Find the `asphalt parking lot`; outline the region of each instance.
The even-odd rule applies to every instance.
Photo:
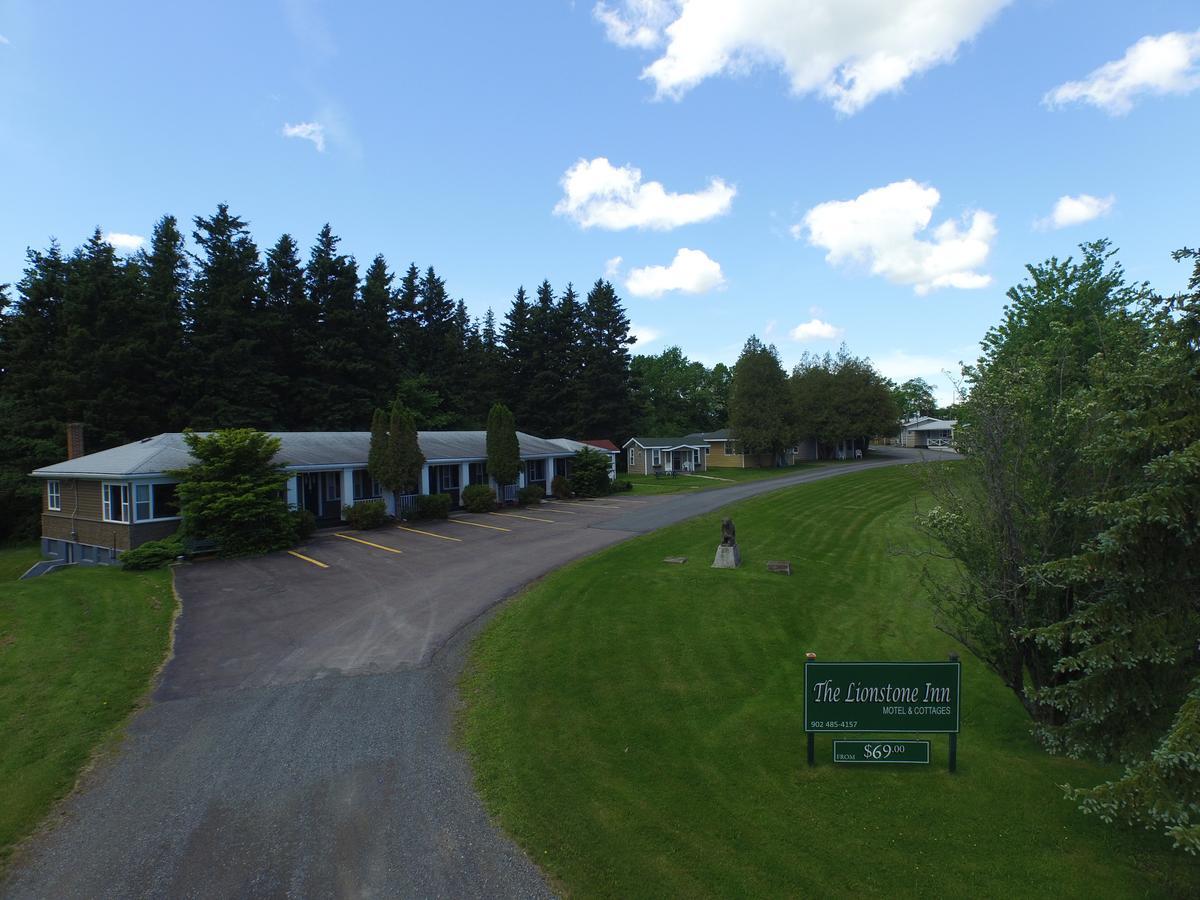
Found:
[[[564,562],[621,540],[627,532],[591,528],[626,513],[663,502],[665,498],[548,502],[535,507],[506,509],[492,514],[457,514],[447,521],[424,521],[366,531],[323,531],[293,551],[244,560],[202,562],[177,570],[177,588],[187,604],[176,642],[176,658],[187,662],[168,667],[155,699],[166,700],[220,690],[284,684],[325,676],[380,673],[421,666],[458,630],[527,581]]]

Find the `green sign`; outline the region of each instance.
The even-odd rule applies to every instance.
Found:
[[[961,664],[957,661],[943,662],[821,662],[810,660],[805,665],[804,723],[807,732],[917,732],[957,733],[960,729]]]
[[[926,740],[903,740],[881,741],[857,740],[833,740],[833,761],[837,763],[860,764],[928,764],[930,760],[930,742]]]

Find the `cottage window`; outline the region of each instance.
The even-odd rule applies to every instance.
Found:
[[[47,509],[57,511],[61,510],[61,489],[60,482],[56,480],[49,480],[47,483]]]
[[[152,519],[150,485],[146,484],[138,484],[134,486],[135,502],[135,513],[137,521],[144,521]]]
[[[368,499],[377,499],[383,496],[380,486],[366,469],[355,469],[352,474],[353,484],[353,499],[356,501]]]
[[[652,458],[651,462],[652,466],[657,467],[661,465],[661,450],[656,448],[652,452]]]
[[[698,467],[700,463],[700,453],[699,449],[693,448],[692,452],[693,466]]]
[[[729,440],[724,441],[724,454],[729,456],[736,455],[736,451],[734,446],[734,442]]]
[[[104,521],[123,523],[129,523],[130,508],[129,485],[122,483],[114,483],[102,482],[102,517]]]
[[[628,466],[631,468],[636,465],[636,448],[632,446],[628,448]]]
[[[335,501],[340,499],[341,481],[341,472],[323,472],[325,481],[325,499],[328,501]]]

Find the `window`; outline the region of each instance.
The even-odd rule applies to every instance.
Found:
[[[636,448],[631,446],[628,450],[628,466],[632,468],[636,465]]]
[[[736,455],[736,451],[734,446],[734,442],[727,439],[724,443],[724,451],[723,451],[725,455]]]
[[[656,448],[652,450],[652,461],[651,459],[652,466],[656,467],[661,465],[661,450]]]
[[[469,463],[469,484],[475,485],[478,484],[487,485],[489,481],[485,463],[481,462]]]
[[[61,489],[60,482],[56,480],[49,480],[47,483],[47,509],[57,511],[61,510]]]
[[[438,479],[437,483],[439,492],[450,492],[458,489],[459,485],[459,467],[456,465],[446,465],[437,467],[438,471]]]
[[[693,448],[692,453],[693,462],[693,466],[699,467],[700,463],[700,453],[699,449]]]
[[[340,499],[341,480],[340,476],[341,472],[324,472],[323,475],[325,482],[325,499],[329,501],[335,501]]]
[[[122,483],[114,483],[102,482],[102,517],[104,521],[125,523],[129,523],[129,485]]]
[[[156,483],[151,485],[152,501],[154,518],[158,519],[179,517],[180,513],[176,491],[177,483]]]
[[[356,469],[352,471],[353,487],[353,499],[357,501],[367,499],[377,499],[383,496],[381,487],[366,469]]]
[[[526,477],[527,482],[539,482],[545,480],[545,460],[527,460]]]
[[[151,498],[150,485],[146,484],[138,484],[134,486],[135,498],[135,516],[138,521],[145,521],[153,518],[151,507]]]

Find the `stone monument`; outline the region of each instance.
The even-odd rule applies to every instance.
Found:
[[[735,537],[735,528],[731,519],[725,518],[722,522],[722,540],[717,549],[713,565],[714,568],[736,568],[740,566],[740,552]]]

